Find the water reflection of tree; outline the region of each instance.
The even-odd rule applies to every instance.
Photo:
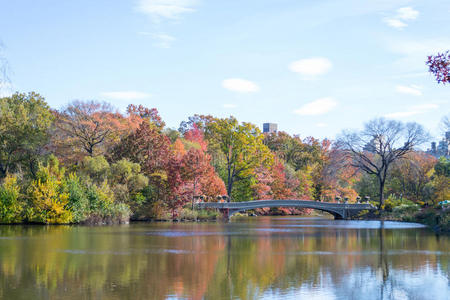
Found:
[[[334,228],[303,228],[299,230],[282,232],[260,231],[233,235],[234,229],[226,226],[168,224],[157,226],[163,232],[193,232],[198,234],[189,236],[169,236],[148,234],[150,226],[114,227],[96,227],[92,228],[61,226],[53,227],[30,227],[8,226],[0,227],[0,297],[27,298],[59,298],[70,295],[74,298],[94,298],[117,299],[142,298],[165,299],[169,295],[194,299],[253,299],[268,291],[282,293],[304,289],[328,288],[337,295],[353,290],[356,296],[364,296],[363,291],[372,293],[370,298],[380,298],[380,288],[386,298],[399,289],[411,293],[405,281],[399,280],[399,273],[408,277],[411,273],[433,268],[434,274],[441,273],[448,277],[448,255],[433,254],[433,250],[447,253],[450,245],[449,238],[437,239],[420,231],[384,230],[353,230]],[[404,249],[432,251],[407,255],[396,255],[395,251],[400,252]],[[377,284],[375,274],[378,269],[381,279]],[[94,253],[85,253],[81,251],[94,251]],[[211,230],[219,232],[212,235]]]
[[[380,221],[380,227],[378,231],[379,235],[379,242],[380,246],[379,253],[379,269],[381,270],[382,278],[382,282],[380,285],[380,299],[384,299],[384,291],[386,287],[386,282],[389,276],[389,267],[386,252],[386,248],[384,242],[384,221]]]

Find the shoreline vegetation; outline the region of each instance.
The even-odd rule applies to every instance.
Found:
[[[209,222],[226,221],[219,212],[212,210],[205,210],[193,211],[189,209],[183,209],[178,217],[174,219],[169,214],[165,217],[157,219],[145,219],[135,220],[115,218],[87,220],[79,223],[55,223],[47,224],[34,222],[16,223],[0,223],[0,226],[5,225],[35,225],[39,226],[56,225],[79,225],[92,226],[115,225],[135,223],[171,222]],[[412,214],[410,213],[400,214],[396,213],[382,212],[379,217],[371,216],[362,216],[350,219],[353,220],[388,221],[415,223],[421,224],[438,234],[450,234],[450,215],[449,210],[426,209]],[[248,213],[239,213],[234,215],[233,218],[243,218],[263,216],[268,216],[267,214],[261,215],[250,212]],[[293,216],[324,216],[321,214],[303,215],[295,214]],[[278,214],[268,215],[273,216],[281,216]]]
[[[182,122],[178,129],[167,128],[156,109],[131,104],[123,114],[107,103],[91,101],[73,101],[60,110],[51,109],[40,94],[32,92],[27,94],[17,93],[0,99],[0,224],[121,224],[133,221],[165,220],[180,221],[211,221],[221,219],[221,215],[215,210],[192,210],[195,201],[217,201],[227,199],[238,202],[254,199],[298,199],[331,202],[341,199],[353,203],[366,196],[380,209],[374,215],[358,217],[420,222],[440,232],[449,232],[449,210],[439,210],[439,203],[450,198],[450,159],[443,157],[438,159],[422,151],[400,146],[395,161],[380,165],[384,172],[376,172],[355,160],[354,154],[364,153],[364,162],[370,161],[374,166],[390,153],[377,154],[384,140],[382,136],[359,149],[352,146],[352,135],[346,135],[346,143],[291,135],[285,132],[262,133],[256,125],[238,121],[235,117],[219,118],[208,115],[195,115]],[[385,129],[397,133],[412,132],[423,137],[422,127],[417,123],[406,124],[377,119],[369,122],[366,129]],[[277,209],[261,209],[251,213],[266,215],[307,215],[312,211],[281,208]]]
[[[363,215],[353,219],[360,220],[394,221],[399,222],[418,223],[427,226],[431,230],[438,234],[450,234],[450,210],[448,209],[424,208],[426,209],[412,209],[400,210],[392,212],[384,211],[378,212],[378,214],[371,214]]]

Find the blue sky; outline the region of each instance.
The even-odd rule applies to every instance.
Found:
[[[233,115],[242,121],[248,121],[261,126],[263,122],[278,122],[279,129],[302,136],[333,137],[345,128],[357,128],[371,118],[383,116],[404,121],[417,121],[439,137],[439,120],[450,111],[450,86],[438,85],[428,72],[425,64],[426,56],[450,48],[450,0],[421,1],[393,0],[366,1],[356,0],[325,1],[287,0],[149,0],[97,1],[0,0],[0,39],[4,45],[3,55],[8,59],[11,73],[12,90],[40,92],[52,107],[59,108],[74,99],[94,99],[108,101],[123,110],[129,102],[157,108],[168,125],[176,129],[181,121],[196,113],[222,117]]]

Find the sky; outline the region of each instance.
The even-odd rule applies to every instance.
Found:
[[[399,0],[313,0],[126,0],[118,1],[0,0],[0,40],[3,45],[2,56],[8,61],[10,84],[2,86],[1,93],[36,91],[45,97],[51,108],[61,108],[74,99],[108,101],[122,111],[131,103],[157,108],[169,127],[178,128],[179,123],[194,114],[209,114],[219,117],[236,116],[240,121],[251,122],[261,127],[264,122],[277,123],[280,130],[303,137],[333,138],[344,129],[361,128],[366,121],[378,117],[392,118],[405,122],[416,121],[425,126],[437,140],[442,133],[439,126],[440,119],[450,113],[450,86],[438,85],[425,64],[428,55],[450,49],[450,0],[419,1]]]

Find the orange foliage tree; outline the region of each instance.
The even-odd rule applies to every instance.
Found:
[[[123,116],[114,110],[110,104],[92,101],[74,101],[61,111],[54,111],[56,117],[55,128],[53,135],[52,145],[55,153],[65,161],[76,162],[85,156],[89,156],[102,155],[112,145],[117,142],[128,127]]]

